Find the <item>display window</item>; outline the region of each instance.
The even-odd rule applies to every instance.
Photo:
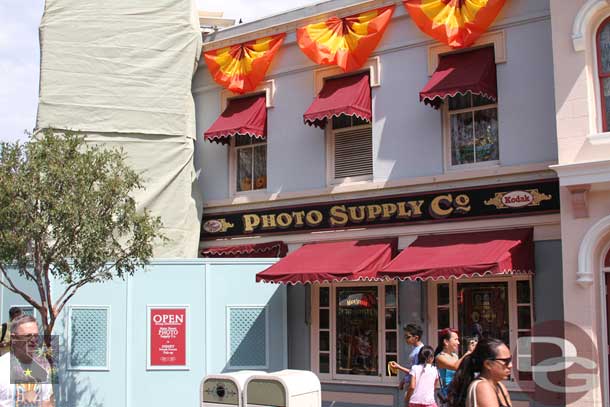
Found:
[[[398,303],[396,283],[377,283],[373,284],[353,283],[337,283],[328,285],[313,286],[312,307],[312,367],[322,380],[343,380],[396,383],[396,377],[388,376],[386,369],[388,361],[398,361]]]

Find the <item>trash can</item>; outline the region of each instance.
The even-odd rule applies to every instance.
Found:
[[[263,377],[267,373],[260,371],[239,371],[231,373],[206,376],[202,381],[200,387],[200,407],[216,407],[243,406],[243,392],[245,383],[249,377],[256,375],[258,377]]]
[[[282,370],[282,371],[271,373],[263,376],[255,375],[247,379],[244,391],[244,407],[321,407],[321,387],[318,377],[313,373],[309,371],[295,370]]]

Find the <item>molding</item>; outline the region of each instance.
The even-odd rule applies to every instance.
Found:
[[[602,133],[590,134],[587,136],[587,140],[593,145],[610,144],[610,132],[604,132]]]
[[[381,61],[379,55],[368,59],[359,70],[346,73],[339,66],[332,66],[320,68],[314,70],[314,98],[318,95],[324,84],[325,79],[331,77],[350,76],[363,71],[369,70],[370,76],[370,88],[381,86]]]
[[[600,161],[596,161],[576,163],[553,165],[549,167],[557,173],[559,177],[561,186],[573,186],[587,184],[603,183],[610,182],[610,160],[602,160]]]
[[[230,99],[236,99],[249,97],[259,93],[265,92],[266,98],[266,107],[270,108],[274,107],[274,100],[276,88],[274,79],[270,79],[260,83],[255,90],[244,94],[238,94],[231,91],[225,88],[221,88],[220,97],[220,102],[221,112],[224,112],[227,106]]]
[[[66,336],[67,340],[68,359],[67,362],[67,370],[72,371],[103,371],[110,372],[110,363],[111,353],[110,349],[112,336],[111,335],[111,309],[110,305],[68,305],[67,320],[66,328],[67,332]],[[71,362],[72,348],[72,317],[74,309],[79,310],[106,310],[106,366],[72,366]]]
[[[571,202],[574,218],[589,218],[588,205],[588,193],[590,189],[590,184],[585,184],[583,185],[573,185],[567,187],[571,195]]]
[[[444,44],[437,44],[433,45],[428,48],[428,75],[431,76],[435,71],[438,65],[440,55],[448,53],[458,53],[470,50],[470,49],[493,43],[495,56],[495,64],[507,63],[506,30],[499,30],[497,31],[489,31],[479,37],[471,47],[463,49],[457,50]]]
[[[270,333],[269,308],[263,304],[250,304],[246,305],[234,304],[226,305],[225,322],[225,330],[226,328],[225,336],[226,340],[225,359],[226,367],[228,370],[251,369],[249,370],[258,369],[264,370],[269,368],[270,364]],[[255,309],[262,310],[265,315],[265,365],[242,366],[238,365],[231,365],[230,361],[232,356],[230,352],[231,337],[230,333],[231,325],[231,309]]]
[[[533,164],[457,170],[442,174],[401,179],[389,181],[385,180],[329,186],[325,188],[293,192],[271,192],[242,196],[238,196],[228,199],[204,202],[203,206],[205,213],[221,213],[229,209],[234,210],[239,207],[252,205],[253,209],[258,204],[262,208],[268,208],[278,202],[294,200],[304,200],[298,203],[316,202],[323,198],[335,199],[336,196],[351,194],[366,197],[384,194],[393,194],[403,192],[398,189],[404,189],[413,192],[433,190],[443,188],[443,183],[451,183],[450,188],[457,187],[459,182],[469,186],[483,185],[491,183],[527,181],[538,178],[543,179],[555,175],[549,171],[549,165],[553,169],[555,162],[543,162]],[[507,179],[497,179],[503,175]]]
[[[574,50],[578,52],[586,50],[586,42],[585,40],[587,28],[590,26],[595,15],[604,8],[609,6],[608,0],[589,0],[581,6],[574,20],[572,30],[572,39]]]
[[[588,288],[592,286],[594,282],[594,268],[599,259],[596,258],[596,250],[604,238],[610,234],[610,216],[606,216],[600,220],[589,229],[583,238],[579,249],[578,258],[578,269],[576,273],[577,277],[576,281],[584,288]]]

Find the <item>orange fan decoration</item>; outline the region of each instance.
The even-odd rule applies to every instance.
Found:
[[[446,44],[453,48],[463,48],[472,45],[479,36],[484,33],[495,19],[504,5],[506,0],[402,0],[405,6],[415,23],[422,31],[441,42]]]
[[[391,6],[370,11],[344,18],[332,17],[324,22],[311,24],[297,29],[297,42],[302,51],[312,60],[318,64],[331,65],[336,65],[340,67],[346,72],[356,70],[362,66],[379,43],[386,29],[396,6]]]
[[[239,44],[224,48],[211,51],[204,52],[204,57],[209,70],[213,78],[217,83],[234,92],[241,94],[255,90],[259,83],[264,78],[269,67],[275,55],[282,44],[286,34],[282,33],[277,35]]]

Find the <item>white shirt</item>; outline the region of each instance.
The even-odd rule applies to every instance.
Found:
[[[0,357],[0,407],[14,407],[16,399],[25,405],[37,406],[41,405],[42,401],[47,401],[51,399],[53,394],[53,388],[52,384],[15,384],[11,383],[11,353],[6,353]],[[35,393],[35,398],[36,402],[33,404],[24,404],[25,393],[29,390],[33,393],[28,393],[28,397],[32,397]]]
[[[424,365],[416,365],[411,368],[411,375],[416,378],[415,389],[410,399],[410,403],[417,404],[430,405],[435,403],[434,395],[435,387],[435,383],[438,377],[438,372],[436,367],[429,364]]]

